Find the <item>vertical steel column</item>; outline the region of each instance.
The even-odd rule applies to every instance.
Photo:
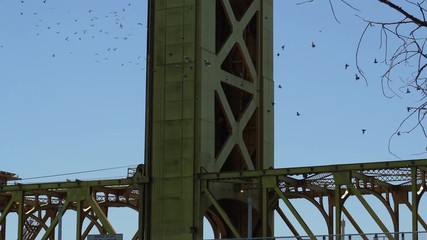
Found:
[[[15,204],[18,204],[18,240],[23,240],[24,221],[25,220],[24,205],[25,205],[24,198],[24,192],[22,191],[18,192],[17,191],[15,198]]]
[[[143,184],[138,184],[139,197],[138,198],[138,226],[139,226],[137,235],[139,240],[141,240],[146,239],[144,235],[145,231],[145,227],[146,225],[144,222],[146,218],[146,212],[145,203],[146,199],[144,198],[145,194],[144,194],[146,190]]]
[[[248,231],[247,236],[248,240],[252,240],[252,227],[253,223],[252,214],[253,203],[252,196],[249,194],[247,201],[248,207]]]
[[[268,198],[267,193],[268,195],[268,190],[265,181],[264,177],[262,180],[262,220],[262,234],[263,236],[267,236],[268,234],[268,206]]]
[[[60,198],[58,208],[58,219],[59,217],[58,224],[58,240],[62,240],[62,226],[63,210],[62,201]],[[79,240],[78,238],[77,240]]]
[[[418,188],[417,183],[417,168],[415,167],[411,167],[411,191],[412,211],[412,229],[413,235],[412,239],[414,240],[418,239],[418,196],[417,192]]]
[[[5,240],[6,232],[6,218],[4,218],[4,219],[0,224],[0,240]]]
[[[78,200],[76,210],[77,214],[76,221],[76,240],[80,240],[82,239],[82,235],[83,221],[84,219],[82,214],[83,212],[82,202]]]
[[[149,4],[149,32],[147,78],[147,112],[146,157],[148,176],[151,182],[147,190],[145,230],[147,239],[202,239],[202,225],[204,213],[217,214],[209,200],[207,196],[201,193],[201,182],[194,178],[200,171],[213,172],[238,171],[273,168],[274,118],[274,99],[273,66],[273,0],[249,0],[245,1],[223,0],[184,1],[152,0]],[[247,213],[245,194],[235,195],[231,185],[217,182],[208,188],[218,200],[219,207],[224,203],[223,209],[236,224],[239,235],[247,235]],[[256,236],[273,234],[273,220],[267,228],[261,221],[272,219],[274,214],[262,213],[263,204],[268,204],[268,199],[263,203],[261,190],[255,190],[252,195],[253,203],[253,223],[252,233]],[[230,235],[234,234],[227,229],[225,234]],[[217,225],[225,226],[224,221]]]
[[[335,233],[338,237],[340,234],[341,224],[342,210],[341,191],[341,185],[336,183],[335,186],[335,226]],[[340,237],[336,239],[341,239]]]
[[[199,10],[197,6],[198,1],[193,0],[181,1],[157,0],[149,2],[149,32],[147,90],[147,113],[146,158],[147,176],[152,180],[147,190],[146,208],[147,212],[144,229],[146,233],[146,239],[192,239],[196,232],[203,231],[198,226],[198,219],[194,219],[195,196],[194,192],[194,175],[199,169],[195,159],[195,154],[198,150],[195,146],[196,98],[201,94],[195,94],[196,86],[195,82],[200,80],[196,75],[196,40],[196,17]]]

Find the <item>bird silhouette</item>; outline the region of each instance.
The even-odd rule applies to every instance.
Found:
[[[399,132],[398,130],[397,135],[400,136],[401,134],[400,130]]]
[[[362,134],[365,134],[366,130],[367,129],[362,129]]]
[[[407,94],[411,93],[409,89],[410,88],[407,88],[406,93]]]
[[[281,48],[283,51],[285,47],[285,45],[282,45]]]
[[[374,64],[378,63],[377,59],[375,57],[374,62]]]
[[[311,45],[313,49],[314,47],[315,49],[316,45],[313,41]]]
[[[279,84],[278,87],[280,89],[283,87]]]
[[[104,36],[109,35],[108,30],[113,31],[115,30],[114,26],[127,31],[115,32],[117,33],[108,37],[111,39],[117,39],[118,41],[129,40],[135,36],[140,36],[142,28],[125,28],[125,26],[144,26],[143,21],[140,19],[130,22],[127,16],[122,15],[128,12],[134,6],[133,2],[123,2],[123,5],[117,9],[110,9],[104,12],[96,8],[87,8],[83,11],[87,14],[79,17],[70,15],[68,18],[64,18],[64,22],[52,20],[51,18],[43,18],[45,13],[42,11],[37,11],[25,12],[26,9],[21,8],[21,9],[15,12],[17,16],[31,15],[35,19],[32,20],[38,22],[32,27],[37,28],[37,32],[34,32],[34,36],[38,36],[42,37],[45,34],[55,34],[59,40],[66,42],[80,41],[83,43],[94,38],[99,36],[98,30]],[[101,61],[106,60],[113,61],[113,51],[111,50],[109,56],[105,56],[106,53],[102,52],[93,60]],[[132,64],[126,66],[134,66],[140,69],[140,63],[132,60]],[[27,4],[28,1],[22,0],[17,0],[17,4]],[[68,9],[64,9],[64,13],[72,14],[74,10]],[[61,9],[56,9],[52,6],[42,5],[45,6],[50,10],[59,10]],[[39,4],[46,4],[48,0],[40,0]],[[55,59],[57,56],[51,52],[50,57]],[[69,23],[75,23],[73,28],[68,27]],[[111,49],[117,50],[117,46],[111,46]],[[86,29],[78,28],[85,26]],[[117,51],[115,56],[121,52]],[[84,37],[83,35],[87,35],[89,37]],[[90,55],[94,54],[95,50]],[[49,31],[43,31],[43,29],[47,30]],[[120,64],[121,61],[116,63]]]
[[[296,112],[296,115],[298,116],[302,115],[298,112]]]
[[[355,73],[355,80],[359,80],[360,78],[357,73],[356,75]]]
[[[347,69],[349,66],[350,65],[346,63],[345,65],[345,69]]]

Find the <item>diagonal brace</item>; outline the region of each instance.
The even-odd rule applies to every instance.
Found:
[[[241,238],[241,237],[238,232],[234,225],[232,224],[231,220],[227,214],[217,201],[210,191],[205,187],[204,192],[207,196],[208,198],[214,206],[225,222],[232,232],[235,237],[237,238]]]
[[[97,203],[93,198],[92,196],[89,200],[89,203],[92,208],[92,209],[96,214],[96,215],[101,222],[108,234],[116,234],[116,232],[111,224],[108,220],[106,216]]]
[[[53,220],[52,221],[50,226],[46,231],[42,238],[42,240],[46,240],[50,236],[52,232],[55,228],[59,221],[60,215],[61,214],[57,214]],[[63,207],[63,211],[61,215],[63,215],[66,211],[71,203],[69,201],[65,201],[65,203]]]
[[[276,186],[274,188],[276,192],[289,209],[294,216],[308,235],[309,235],[311,239],[316,239],[316,238],[311,230],[298,212],[294,207],[290,201],[286,198],[281,190]]]
[[[374,220],[385,234],[387,235],[388,239],[395,239],[393,236],[384,224],[379,217],[368,203],[363,197],[359,190],[355,188],[356,187],[352,184],[347,184],[347,187],[355,194],[358,199],[362,204]]]

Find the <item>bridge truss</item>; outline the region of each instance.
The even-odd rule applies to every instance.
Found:
[[[261,217],[268,219],[272,208],[281,218],[276,220],[276,227],[285,225],[293,236],[314,236],[310,219],[303,217],[294,206],[297,199],[304,200],[315,207],[322,217],[326,227],[323,232],[316,234],[341,235],[341,220],[344,215],[362,238],[365,233],[360,225],[350,213],[351,207],[344,204],[351,197],[356,198],[367,212],[366,218],[371,218],[382,232],[386,233],[389,239],[398,239],[400,235],[388,234],[401,231],[403,207],[411,213],[411,231],[427,230],[425,218],[419,210],[420,200],[425,191],[427,160],[401,161],[336,165],[232,172],[205,173],[199,174],[195,180],[200,181],[200,193],[206,196],[222,218],[218,222],[225,222],[236,238],[240,237],[238,231],[209,187],[219,182],[223,185],[229,185],[236,190],[236,194],[250,195],[251,191],[261,191],[263,198],[274,199],[262,206]],[[0,239],[7,239],[6,224],[12,224],[17,226],[18,239],[55,239],[61,215],[71,210],[76,212],[76,239],[85,239],[91,230],[95,228],[100,234],[117,234],[108,216],[109,209],[118,207],[134,209],[138,214],[139,229],[135,229],[132,239],[144,239],[145,186],[151,182],[144,174],[144,168],[141,164],[129,178],[94,181],[81,181],[23,184],[0,185]],[[372,196],[379,200],[388,212],[388,216],[378,215],[368,196]],[[17,214],[17,223],[7,221],[10,214]],[[267,233],[268,221],[262,221],[263,232]],[[90,224],[82,225],[85,219],[89,220]],[[303,228],[304,232],[298,232],[297,227]],[[391,220],[391,224],[384,222],[387,218]],[[292,220],[285,211],[294,216]],[[211,222],[215,232],[215,222]]]

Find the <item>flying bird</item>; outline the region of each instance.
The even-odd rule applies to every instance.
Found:
[[[311,45],[313,49],[314,48],[316,47],[316,46],[314,42],[313,41]]]
[[[377,59],[375,57],[374,62],[374,64],[378,63]]]
[[[355,73],[355,80],[359,80],[360,78],[357,73],[356,75]]]
[[[345,65],[345,69],[347,69],[349,66],[350,65],[346,63]]]
[[[409,88],[407,88],[406,93],[407,94],[411,93],[410,92]]]
[[[298,112],[296,112],[296,115],[298,116],[302,115]]]
[[[362,129],[362,134],[365,134],[366,130],[367,129]]]

